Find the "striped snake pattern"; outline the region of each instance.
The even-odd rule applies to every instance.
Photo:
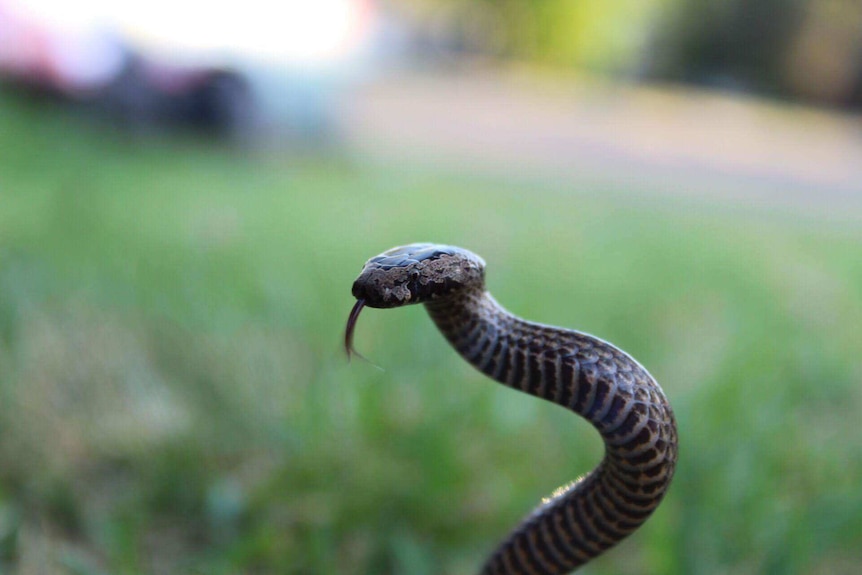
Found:
[[[387,308],[423,302],[434,323],[462,357],[487,376],[510,387],[563,406],[588,420],[599,432],[605,444],[605,457],[595,470],[559,491],[534,511],[496,548],[481,571],[482,575],[555,575],[568,573],[612,547],[640,526],[657,507],[671,483],[677,458],[677,431],[673,412],[659,385],[637,361],[611,344],[581,332],[529,322],[504,310],[484,288],[484,260],[464,249],[434,244],[414,244],[390,250],[368,261],[352,289],[357,302],[348,322],[345,345],[350,353],[353,328],[363,306]]]

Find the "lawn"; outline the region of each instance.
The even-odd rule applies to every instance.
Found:
[[[460,575],[474,572],[490,549],[542,497],[593,467],[602,455],[597,433],[566,411],[489,382],[456,357],[420,308],[364,312],[356,333],[356,348],[380,367],[346,359],[340,348],[353,279],[366,259],[396,244],[431,240],[469,247],[488,261],[488,286],[502,304],[526,318],[588,331],[622,346],[651,370],[675,406],[681,435],[680,464],[668,498],[652,519],[630,539],[582,571],[593,575],[852,574],[862,562],[862,230],[819,216],[689,199],[656,198],[619,189],[449,174],[408,166],[370,165],[350,156],[298,156],[292,151],[234,151],[189,140],[131,140],[7,97],[0,110],[0,572],[88,574],[188,574],[281,573],[316,575]]]

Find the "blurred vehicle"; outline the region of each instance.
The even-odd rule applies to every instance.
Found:
[[[128,51],[123,67],[115,78],[92,96],[89,103],[104,111],[122,126],[138,131],[153,126],[183,127],[226,136],[237,135],[251,129],[254,121],[255,99],[250,85],[241,73],[229,69],[173,66],[147,59]]]
[[[27,18],[0,4],[0,77],[6,84],[35,95],[79,105],[123,128],[137,131],[164,128],[184,127],[216,134],[233,135],[249,128],[253,121],[255,106],[252,88],[240,72],[224,68],[187,65],[173,65],[144,56],[114,34],[94,30],[78,31],[54,27]]]

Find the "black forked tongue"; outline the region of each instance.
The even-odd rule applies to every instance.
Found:
[[[351,311],[348,318],[346,327],[344,344],[348,360],[350,360],[353,354],[362,357],[353,347],[353,340],[354,330],[359,316],[365,305],[365,299],[358,299]]]
[[[376,367],[382,370],[379,366],[370,361],[354,349],[353,341],[354,330],[359,316],[362,310],[365,306],[365,299],[358,299],[351,311],[348,318],[345,333],[344,345],[348,360],[349,361],[354,355]]]

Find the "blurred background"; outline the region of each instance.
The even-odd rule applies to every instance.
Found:
[[[463,245],[487,259],[489,289],[512,311],[533,320],[582,329],[614,342],[637,357],[658,378],[676,409],[681,435],[680,466],[668,498],[651,520],[622,545],[582,570],[599,574],[852,574],[862,565],[862,256],[862,6],[857,0],[404,0],[335,0],[233,3],[0,0],[0,572],[28,574],[462,574],[475,572],[488,552],[543,496],[593,467],[602,455],[597,433],[565,411],[487,381],[453,353],[419,308],[362,314],[356,347],[385,371],[360,361],[349,364],[340,348],[353,280],[366,259],[392,246],[421,240]]]

